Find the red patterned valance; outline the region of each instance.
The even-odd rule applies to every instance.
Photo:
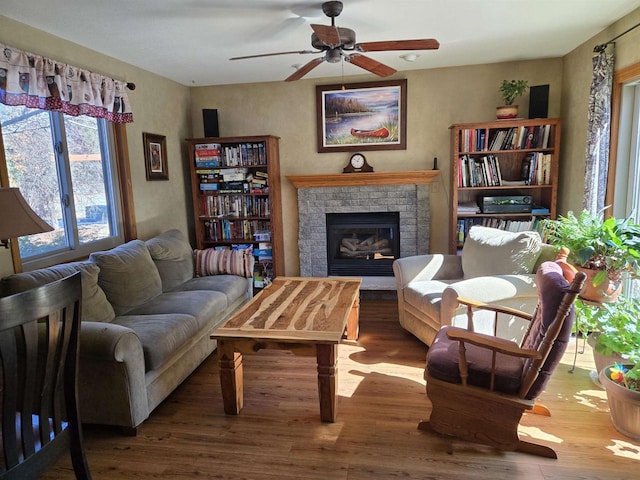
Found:
[[[129,123],[134,121],[126,89],[126,82],[116,80],[66,64],[4,45],[0,43],[0,103],[13,106],[23,105],[27,107],[60,112],[73,116],[85,115],[96,118],[104,118],[115,123]]]

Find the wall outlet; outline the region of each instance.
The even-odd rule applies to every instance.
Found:
[[[440,183],[437,181],[431,183],[431,193],[439,193],[440,191]]]

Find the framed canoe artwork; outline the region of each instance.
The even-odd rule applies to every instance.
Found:
[[[399,80],[341,85],[343,84],[316,86],[317,116],[317,130],[318,152],[322,153],[331,152],[406,149],[406,97],[407,79]]]

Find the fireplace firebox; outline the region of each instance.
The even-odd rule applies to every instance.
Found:
[[[392,264],[394,260],[400,256],[400,243],[399,212],[370,212],[366,213],[326,213],[327,249],[327,270],[329,276],[393,276]]]

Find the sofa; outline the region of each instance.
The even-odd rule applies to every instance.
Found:
[[[190,375],[215,348],[216,344],[208,335],[252,296],[253,257],[250,252],[212,251],[194,251],[180,230],[170,230],[146,241],[134,240],[109,250],[91,254],[88,260],[68,263],[5,277],[0,283],[0,293],[6,295],[35,287],[80,271],[83,291],[79,370],[79,407],[83,423],[119,426],[125,433],[135,434],[137,428],[164,399]]]
[[[510,232],[484,226],[472,226],[459,255],[447,254],[433,254],[412,256],[396,259],[392,265],[396,284],[399,318],[401,326],[429,346],[442,325],[467,326],[466,309],[460,306],[457,299],[461,296],[490,304],[505,306],[532,313],[538,301],[535,279],[535,273],[542,262],[556,259],[556,249],[542,242],[540,235],[534,231]],[[477,332],[496,335],[519,342],[527,329],[527,322],[515,317],[500,321],[498,330],[494,331],[495,320],[491,312],[481,312],[475,316],[474,327]]]

